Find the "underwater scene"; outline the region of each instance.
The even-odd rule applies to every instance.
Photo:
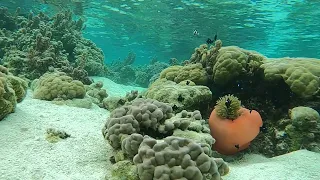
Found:
[[[0,0],[0,180],[320,180],[320,1],[316,0]]]

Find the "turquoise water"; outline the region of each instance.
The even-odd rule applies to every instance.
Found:
[[[83,0],[79,3],[71,0],[67,1],[58,0],[36,1],[29,0],[9,1],[1,0],[0,5],[8,5],[12,11],[19,6],[25,11],[30,11],[30,7],[34,11],[41,10],[52,14],[62,9],[71,8],[77,14],[75,18],[81,17],[85,19],[86,28],[83,35],[92,40],[104,51],[106,63],[123,58],[131,51],[136,52],[136,64],[144,64],[154,57],[161,61],[167,62],[170,58],[174,57],[181,61],[190,58],[194,48],[205,42],[207,38],[213,38],[216,33],[225,46],[234,45],[247,49],[255,50],[269,57],[309,57],[320,58],[319,44],[320,36],[320,2],[316,0],[241,0],[234,1],[228,0],[186,0],[176,1],[164,0],[160,1],[128,0],[111,0],[107,1],[97,0],[93,1]],[[199,36],[192,36],[195,29],[199,31]],[[48,2],[46,4],[40,2]]]

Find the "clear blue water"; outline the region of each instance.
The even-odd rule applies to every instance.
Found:
[[[172,57],[182,60],[189,59],[195,47],[205,42],[208,37],[212,38],[217,33],[224,45],[235,45],[247,49],[255,50],[269,57],[309,57],[320,58],[320,10],[320,1],[316,0],[200,0],[156,0],[152,1],[142,0],[81,0],[82,14],[75,16],[85,18],[87,27],[84,32],[84,36],[92,40],[104,51],[106,64],[116,60],[125,58],[130,51],[136,52],[137,57],[135,63],[140,64],[148,63],[151,58],[155,57],[159,60],[167,62]],[[79,10],[79,0],[48,0],[44,1],[38,0],[23,0],[18,1],[0,0],[0,5],[6,5],[12,8],[20,6],[27,13],[32,7],[33,11],[41,10],[51,13],[68,8]],[[200,36],[193,36],[193,32],[196,28]],[[59,3],[64,4],[58,7]]]

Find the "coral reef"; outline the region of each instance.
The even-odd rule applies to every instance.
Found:
[[[151,99],[137,98],[112,111],[108,120],[102,130],[103,135],[108,142],[115,149],[115,154],[112,159],[117,169],[113,170],[114,174],[119,176],[124,168],[131,172],[133,171],[137,173],[140,179],[159,179],[163,178],[172,179],[182,178],[189,179],[219,179],[229,171],[228,165],[221,159],[212,157],[211,145],[214,143],[214,139],[210,136],[208,128],[199,111],[189,112],[185,110],[175,115],[170,105]],[[131,175],[123,175],[130,179],[137,179],[132,172]],[[120,165],[125,163],[129,165],[126,168]]]
[[[83,38],[81,32],[83,28],[84,21],[80,18],[77,22],[72,20],[72,13],[68,11],[56,14],[53,18],[51,18],[41,12],[36,16],[31,13],[26,17],[18,15],[11,15],[2,9],[2,13],[5,13],[6,21],[11,19],[10,23],[15,23],[15,28],[8,29],[1,33],[1,46],[4,50],[4,53],[0,54],[0,58],[2,58],[5,66],[15,75],[25,77],[32,80],[38,78],[47,72],[62,71],[75,79],[79,80],[86,84],[90,84],[92,82],[88,77],[88,75],[104,75],[106,72],[102,50],[97,47],[94,43],[89,40]]]
[[[165,102],[172,103],[172,107],[178,111],[184,109],[188,109],[189,102],[186,107],[176,99],[183,100],[186,98],[175,95],[186,86],[184,85],[193,86],[201,85],[208,88],[212,95],[210,101],[202,100],[196,101],[197,97],[189,93],[191,99],[196,102],[195,109],[199,109],[205,117],[210,114],[211,109],[220,98],[226,95],[231,94],[240,99],[242,106],[248,109],[253,109],[258,112],[264,121],[263,132],[258,135],[252,142],[248,151],[252,152],[261,153],[267,156],[271,157],[293,151],[298,146],[317,151],[317,142],[311,138],[307,142],[313,146],[301,143],[294,135],[290,136],[286,129],[292,133],[296,133],[287,114],[287,110],[299,106],[304,106],[314,108],[319,112],[319,88],[320,83],[319,79],[320,75],[317,69],[320,61],[318,59],[306,58],[268,58],[254,51],[247,50],[236,46],[230,46],[222,47],[222,40],[217,40],[214,45],[209,46],[204,44],[195,49],[189,60],[184,61],[181,65],[174,65],[167,68],[162,71],[159,76],[154,76],[153,84],[151,84],[146,93],[146,97],[153,98]],[[219,100],[221,106],[216,105],[215,110],[219,116],[229,120],[236,119],[239,115],[236,107],[240,108],[240,101],[231,101],[229,110],[225,105],[226,98]],[[202,103],[208,107],[201,106]],[[165,89],[170,89],[166,93]],[[149,92],[153,92],[151,97]],[[313,133],[317,130],[311,130]],[[317,132],[312,134],[316,136]],[[168,88],[167,85],[172,87]]]
[[[144,87],[148,87],[150,83],[154,81],[151,79],[155,76],[159,76],[160,72],[164,69],[170,66],[169,65],[169,64],[162,62],[159,61],[155,58],[151,59],[149,63],[150,64],[138,65],[133,65],[134,62],[136,57],[135,53],[131,52],[130,52],[127,57],[123,60],[113,61],[111,65],[109,67],[109,72],[107,76],[108,77],[114,81],[122,84],[133,85]]]

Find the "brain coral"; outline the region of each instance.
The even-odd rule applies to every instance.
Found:
[[[56,98],[70,99],[77,98],[82,98],[85,96],[86,92],[85,87],[81,81],[75,80],[68,76],[64,73],[60,72],[55,72],[57,73],[49,73],[45,74],[39,78],[39,79],[34,82],[34,92],[33,97],[37,99],[48,100],[52,100]]]
[[[283,79],[293,92],[302,97],[307,98],[312,96],[319,92],[320,84],[320,72],[319,70],[320,66],[320,62],[318,59],[304,58],[281,58],[277,59],[270,59],[260,66],[264,69],[265,79],[269,81],[275,81]]]
[[[173,81],[177,83],[179,83],[182,81],[186,80],[190,80],[194,82],[195,84],[200,85],[205,85],[207,82],[207,74],[205,70],[206,69],[203,69],[201,64],[199,63],[195,63],[197,64],[191,64],[184,66],[177,66],[179,65],[169,67],[163,70],[160,74],[160,78],[165,78],[168,80]]]
[[[260,68],[260,66],[263,62],[265,60],[263,56],[253,51],[244,50],[244,49],[234,46],[227,46],[229,47],[224,47],[220,49],[213,67],[213,76],[214,82],[218,84],[223,85],[229,82],[240,75],[246,74],[249,75],[256,71],[256,70]]]

